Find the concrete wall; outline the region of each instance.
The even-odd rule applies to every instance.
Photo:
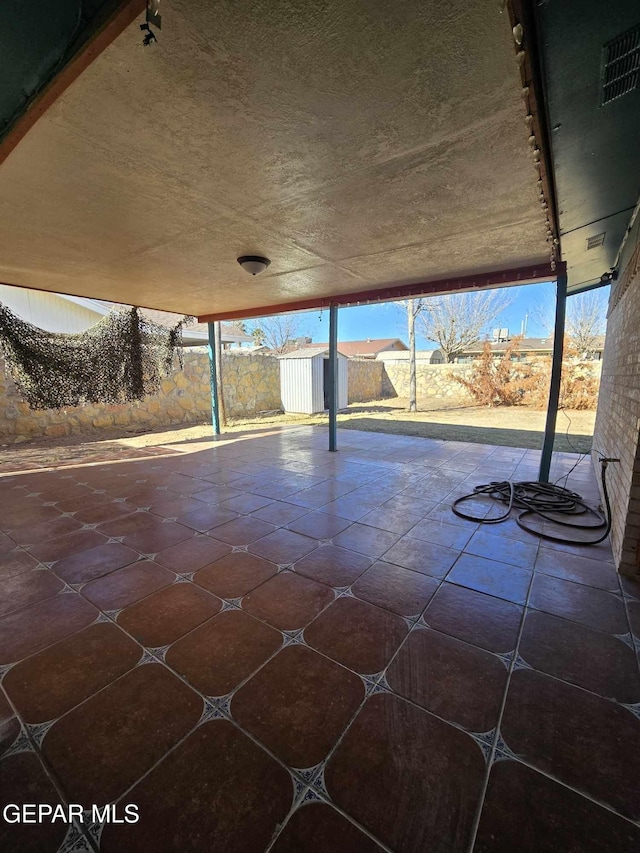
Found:
[[[600,393],[594,434],[593,451],[594,464],[599,471],[599,455],[620,458],[621,462],[609,465],[607,472],[608,489],[611,497],[613,525],[611,535],[611,542],[616,563],[621,573],[630,576],[640,575],[640,447],[639,443],[640,423],[640,216],[627,240],[621,260],[619,278],[612,286],[610,297],[607,333],[602,365]]]
[[[0,359],[0,442],[7,444],[39,438],[58,438],[120,428],[154,429],[158,427],[201,422],[211,418],[208,354],[204,351],[186,351],[184,357],[184,372],[176,368],[171,376],[163,380],[160,394],[148,397],[138,403],[122,405],[91,405],[60,410],[33,411],[22,401],[14,384],[7,374]],[[227,414],[231,417],[251,416],[260,411],[280,409],[279,361],[276,357],[265,355],[252,355],[231,351],[223,353],[223,373]]]

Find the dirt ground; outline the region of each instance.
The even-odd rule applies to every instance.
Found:
[[[417,413],[408,413],[406,400],[396,398],[362,404],[353,404],[339,414],[338,423],[341,428],[451,440],[530,448],[541,448],[546,412],[523,407],[484,408],[480,407],[421,408]],[[91,436],[33,442],[27,444],[0,446],[0,471],[22,467],[36,467],[63,462],[70,464],[75,460],[98,461],[113,448],[130,449],[133,456],[138,448],[194,442],[211,436],[211,424],[200,424],[150,432],[104,432]],[[586,453],[591,450],[595,411],[559,411],[554,450],[567,452]],[[231,422],[223,431],[234,433],[328,423],[326,414],[313,415],[271,414],[252,419]]]

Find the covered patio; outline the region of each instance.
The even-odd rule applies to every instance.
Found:
[[[327,455],[325,431],[317,427],[251,433],[179,445],[110,452],[110,458],[1,475],[0,669],[3,675],[1,798],[7,803],[114,803],[121,818],[128,803],[138,806],[137,824],[77,824],[0,825],[0,838],[6,850],[218,850],[222,851],[435,850],[636,850],[639,842],[640,683],[634,643],[640,643],[640,589],[616,574],[608,544],[585,549],[541,542],[509,522],[491,528],[456,519],[449,506],[455,497],[490,479],[535,477],[539,451],[353,432],[340,433],[340,454]],[[568,485],[597,502],[597,488],[588,459],[572,470]],[[551,476],[557,479],[573,469],[577,457],[557,454]]]

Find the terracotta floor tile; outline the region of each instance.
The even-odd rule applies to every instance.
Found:
[[[285,818],[291,804],[293,791],[289,774],[263,750],[226,720],[218,720],[201,725],[130,792],[131,802],[138,804],[143,819],[137,824],[125,826],[108,825],[101,836],[101,851],[109,853],[172,853],[176,851],[219,851],[223,853],[263,853],[277,827]]]
[[[179,574],[189,574],[210,564],[231,552],[231,546],[205,535],[197,535],[190,538],[157,553],[154,558],[156,562]]]
[[[38,723],[57,718],[132,668],[142,656],[143,650],[112,623],[96,623],[19,663],[6,674],[3,685],[22,716],[27,723]]]
[[[344,597],[336,600],[310,625],[305,629],[304,636],[306,643],[336,661],[361,674],[372,674],[383,670],[406,636],[409,628],[402,618],[353,597]]]
[[[367,556],[332,545],[322,545],[294,564],[295,572],[328,585],[339,587],[348,586],[360,576],[371,565],[372,560]]]
[[[582,796],[518,762],[502,760],[493,765],[491,772],[473,853],[559,853],[563,851],[590,851],[594,853],[633,853],[640,848],[640,829]]]
[[[531,571],[469,554],[463,554],[447,577],[447,581],[481,592],[519,604],[525,604],[532,575]]]
[[[422,518],[435,508],[436,502],[428,501],[415,498],[401,494],[397,494],[381,506],[379,512],[387,511],[394,515],[398,514],[402,517],[402,514],[417,515]]]
[[[281,630],[296,630],[304,627],[335,599],[332,590],[325,586],[315,582],[293,572],[281,572],[271,578],[243,598],[242,606],[247,612]]]
[[[609,593],[581,584],[574,583],[541,574],[535,574],[529,604],[536,609],[575,621],[608,633],[623,634],[628,632],[626,615],[623,602]]]
[[[237,513],[249,514],[266,506],[273,502],[271,498],[249,493],[245,493],[221,503],[220,506]]]
[[[633,601],[627,601],[627,609],[632,632],[633,632],[636,637],[640,638],[640,603]]]
[[[151,513],[162,517],[175,519],[179,516],[202,509],[204,505],[202,502],[192,498],[184,497],[178,497],[175,493],[167,491],[158,493],[164,497],[155,500],[149,504]]]
[[[33,569],[0,581],[0,617],[56,595],[64,586],[63,582],[48,570],[44,569]]]
[[[4,529],[11,530],[23,527],[36,525],[54,519],[60,518],[61,514],[59,510],[53,506],[46,506],[38,500],[38,504],[26,507],[17,506],[15,509],[3,511],[3,516],[2,523]]]
[[[461,853],[468,849],[474,816],[480,795],[486,765],[480,749],[468,735],[391,694],[377,694],[368,700],[331,758],[325,771],[325,781],[329,793],[335,803],[395,851],[428,851],[432,853]]]
[[[276,564],[292,564],[303,557],[319,545],[316,540],[285,529],[279,528],[266,536],[252,543],[249,547],[250,551]]]
[[[48,804],[54,807],[60,803],[60,799],[53,784],[50,780],[34,752],[20,752],[9,757],[0,762],[0,801],[4,805],[10,803],[21,805],[28,803]],[[15,853],[40,853],[57,850],[64,840],[68,826],[61,822],[51,823],[46,822],[29,824],[19,823],[10,823],[0,820],[0,850]]]
[[[459,556],[459,552],[453,549],[416,539],[406,535],[398,541],[393,547],[384,554],[385,562],[392,563],[408,569],[439,578],[443,578]]]
[[[229,554],[200,570],[194,576],[193,581],[222,598],[240,598],[278,572],[276,565],[245,551],[238,551]]]
[[[411,536],[434,544],[441,545],[454,549],[462,550],[468,542],[473,534],[472,530],[465,528],[454,523],[445,522],[426,517],[424,518],[411,529]]]
[[[252,517],[272,524],[278,526],[283,526],[305,515],[310,511],[306,508],[297,506],[277,500],[265,507],[252,513]]]
[[[107,611],[119,610],[174,582],[176,575],[152,561],[144,560],[139,560],[132,564],[89,583],[82,587],[82,595],[102,610]]]
[[[253,517],[239,517],[222,525],[216,527],[214,532],[215,538],[231,545],[242,546],[248,545],[256,540],[265,536],[277,529],[272,525],[256,519]]]
[[[356,523],[341,533],[334,537],[334,544],[373,558],[379,558],[392,547],[400,538],[398,534],[361,524]]]
[[[347,723],[364,697],[364,685],[359,677],[303,646],[297,644],[286,647],[235,694],[231,704],[232,717],[243,727],[253,734],[287,764],[299,768],[311,767],[324,759],[343,731]]]
[[[624,594],[627,596],[636,600],[640,600],[640,575],[638,579],[632,578],[619,575],[619,580]]]
[[[107,536],[114,537],[128,536],[150,527],[157,527],[161,522],[157,517],[150,513],[145,511],[137,511],[125,516],[107,521],[99,525],[97,530]]]
[[[42,744],[42,752],[61,782],[69,801],[87,806],[93,803],[104,804],[117,798],[148,770],[196,724],[202,714],[203,704],[199,696],[161,664],[147,664],[135,668],[56,722],[46,735]]]
[[[522,608],[507,601],[466,588],[445,582],[440,588],[423,614],[423,621],[432,628],[493,652],[506,653],[512,651],[515,647],[522,616]]]
[[[350,526],[352,522],[335,515],[331,515],[321,512],[312,512],[305,515],[301,518],[288,524],[288,529],[301,534],[318,539],[330,539]]]
[[[333,808],[323,803],[312,803],[296,810],[279,836],[271,849],[272,853],[325,853],[329,851],[355,853],[381,853],[382,848]]]
[[[29,551],[35,558],[44,563],[57,561],[105,543],[107,538],[93,529],[84,529],[48,541],[43,543],[30,546]]]
[[[58,577],[70,584],[85,583],[135,562],[139,559],[138,553],[118,542],[112,542],[97,546],[65,558],[54,563],[52,569]]]
[[[619,592],[618,577],[614,567],[610,564],[573,554],[569,554],[541,547],[535,565],[537,571],[560,578],[615,592]]]
[[[213,529],[237,518],[239,514],[223,508],[217,505],[210,505],[204,504],[202,507],[177,518],[178,523],[203,533]]]
[[[230,692],[282,646],[282,634],[239,610],[229,610],[219,614],[174,644],[167,653],[166,662],[205,695],[221,696]]]
[[[50,520],[34,525],[28,525],[11,531],[11,538],[21,546],[37,545],[80,530],[82,529],[82,523],[72,517],[60,516]]]
[[[475,532],[465,547],[465,552],[489,559],[495,559],[499,557],[499,561],[525,569],[532,569],[536,560],[539,544],[538,540],[534,536],[530,537],[531,541],[523,542],[499,535],[498,531],[490,533],[482,528]]]
[[[422,516],[420,513],[414,513],[408,510],[394,510],[387,508],[387,504],[383,504],[367,513],[359,519],[360,523],[394,533],[401,535],[406,534],[421,520]]]
[[[418,629],[413,631],[387,671],[387,681],[396,692],[447,720],[475,732],[488,732],[496,726],[507,679],[507,668],[499,659],[487,652],[431,629]]]
[[[6,552],[0,556],[0,582],[35,568],[38,564],[37,560],[21,548],[15,548]]]
[[[128,632],[144,645],[153,648],[168,645],[217,613],[221,607],[220,601],[194,584],[186,582],[172,584],[129,606],[118,615],[118,623]]]
[[[434,578],[397,566],[379,561],[366,571],[352,586],[352,591],[357,597],[404,616],[414,617],[420,614],[437,589],[439,582]]]
[[[98,505],[92,505],[76,512],[74,518],[85,524],[101,524],[118,519],[136,512],[136,505],[125,502],[112,499],[107,503],[102,503]]]
[[[237,496],[244,494],[239,490],[229,486],[221,485],[216,485],[194,492],[194,497],[198,500],[210,504],[218,504]]]
[[[93,492],[93,493],[79,497],[66,498],[57,502],[57,509],[65,513],[76,513],[87,510],[91,508],[96,508],[101,505],[111,504],[113,501],[113,497],[105,493]],[[94,523],[85,521],[83,523]],[[102,485],[98,488],[104,488]]]
[[[151,526],[125,537],[123,543],[143,554],[153,554],[161,552],[168,548],[194,536],[195,532],[191,529],[172,521],[164,521],[155,526]]]
[[[97,610],[76,593],[65,593],[45,600],[0,619],[0,665],[12,663],[38,651],[55,642],[87,626],[99,615]]]
[[[367,514],[378,505],[376,501],[372,499],[363,499],[361,496],[355,497],[354,498],[351,493],[321,505],[321,510],[323,513],[337,516],[353,522],[359,521]]]
[[[511,679],[501,729],[502,736],[510,749],[523,760],[575,789],[583,791],[601,802],[606,803],[622,814],[636,820],[640,817],[640,788],[637,783],[640,773],[640,720],[625,708],[573,686],[530,670],[515,670]]]
[[[526,618],[519,648],[519,655],[534,668],[618,702],[632,704],[640,702],[640,680],[634,651],[621,640],[579,624],[541,612],[530,612]]]

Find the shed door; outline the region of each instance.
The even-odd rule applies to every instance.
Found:
[[[324,405],[324,409],[328,411],[330,402],[329,395],[329,386],[330,360],[327,358],[323,358],[323,385]]]

